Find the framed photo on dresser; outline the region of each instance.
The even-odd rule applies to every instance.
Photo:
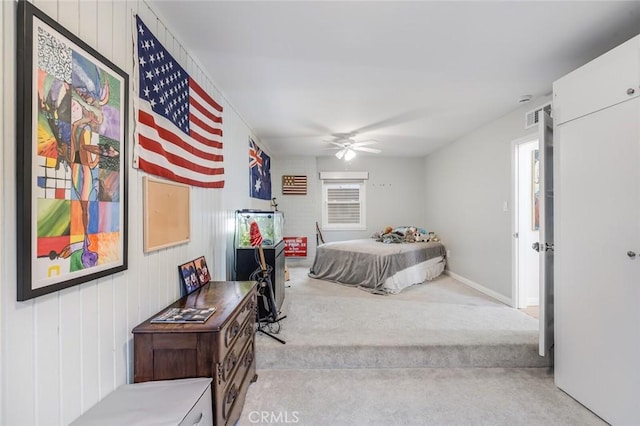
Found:
[[[205,257],[202,256],[194,260],[198,278],[201,286],[210,282],[211,279],[209,270],[207,266]]]
[[[194,261],[190,261],[178,266],[179,273],[183,287],[185,291],[185,294],[189,294],[195,291],[201,286]]]

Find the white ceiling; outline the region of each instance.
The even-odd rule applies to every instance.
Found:
[[[423,156],[518,107],[520,96],[527,94],[537,97],[550,94],[553,81],[640,32],[640,1],[501,1],[497,2],[421,1],[408,2],[338,1],[297,1],[279,2],[147,0],[191,55],[196,57],[229,102],[273,155],[332,155],[328,141],[333,133],[359,131],[355,139],[375,139],[384,156]]]

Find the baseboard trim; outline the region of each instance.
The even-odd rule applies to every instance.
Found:
[[[445,270],[445,274],[446,274],[455,279],[497,300],[500,302],[512,307],[514,306],[511,299],[484,286],[468,279],[453,272],[449,270]]]

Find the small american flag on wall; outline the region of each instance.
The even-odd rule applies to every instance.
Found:
[[[307,195],[307,176],[283,175],[282,180],[282,191],[283,195]]]

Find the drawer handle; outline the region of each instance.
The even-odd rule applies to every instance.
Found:
[[[228,347],[231,340],[232,340],[237,336],[240,331],[240,325],[236,319],[234,322],[229,328],[226,333],[225,341],[225,345]]]
[[[228,404],[232,404],[238,396],[238,390],[235,384],[234,384],[227,394],[226,403]]]
[[[245,367],[249,367],[252,364],[254,357],[253,351],[248,351],[245,357]]]
[[[201,412],[198,417],[192,424],[192,426],[198,426],[202,420],[203,416],[203,413]]]
[[[237,363],[238,359],[235,353],[233,352],[232,352],[227,361],[227,366],[226,370],[227,374],[231,372]]]
[[[247,337],[253,334],[254,332],[254,327],[255,327],[254,323],[251,323],[247,324],[244,330],[244,333]]]

